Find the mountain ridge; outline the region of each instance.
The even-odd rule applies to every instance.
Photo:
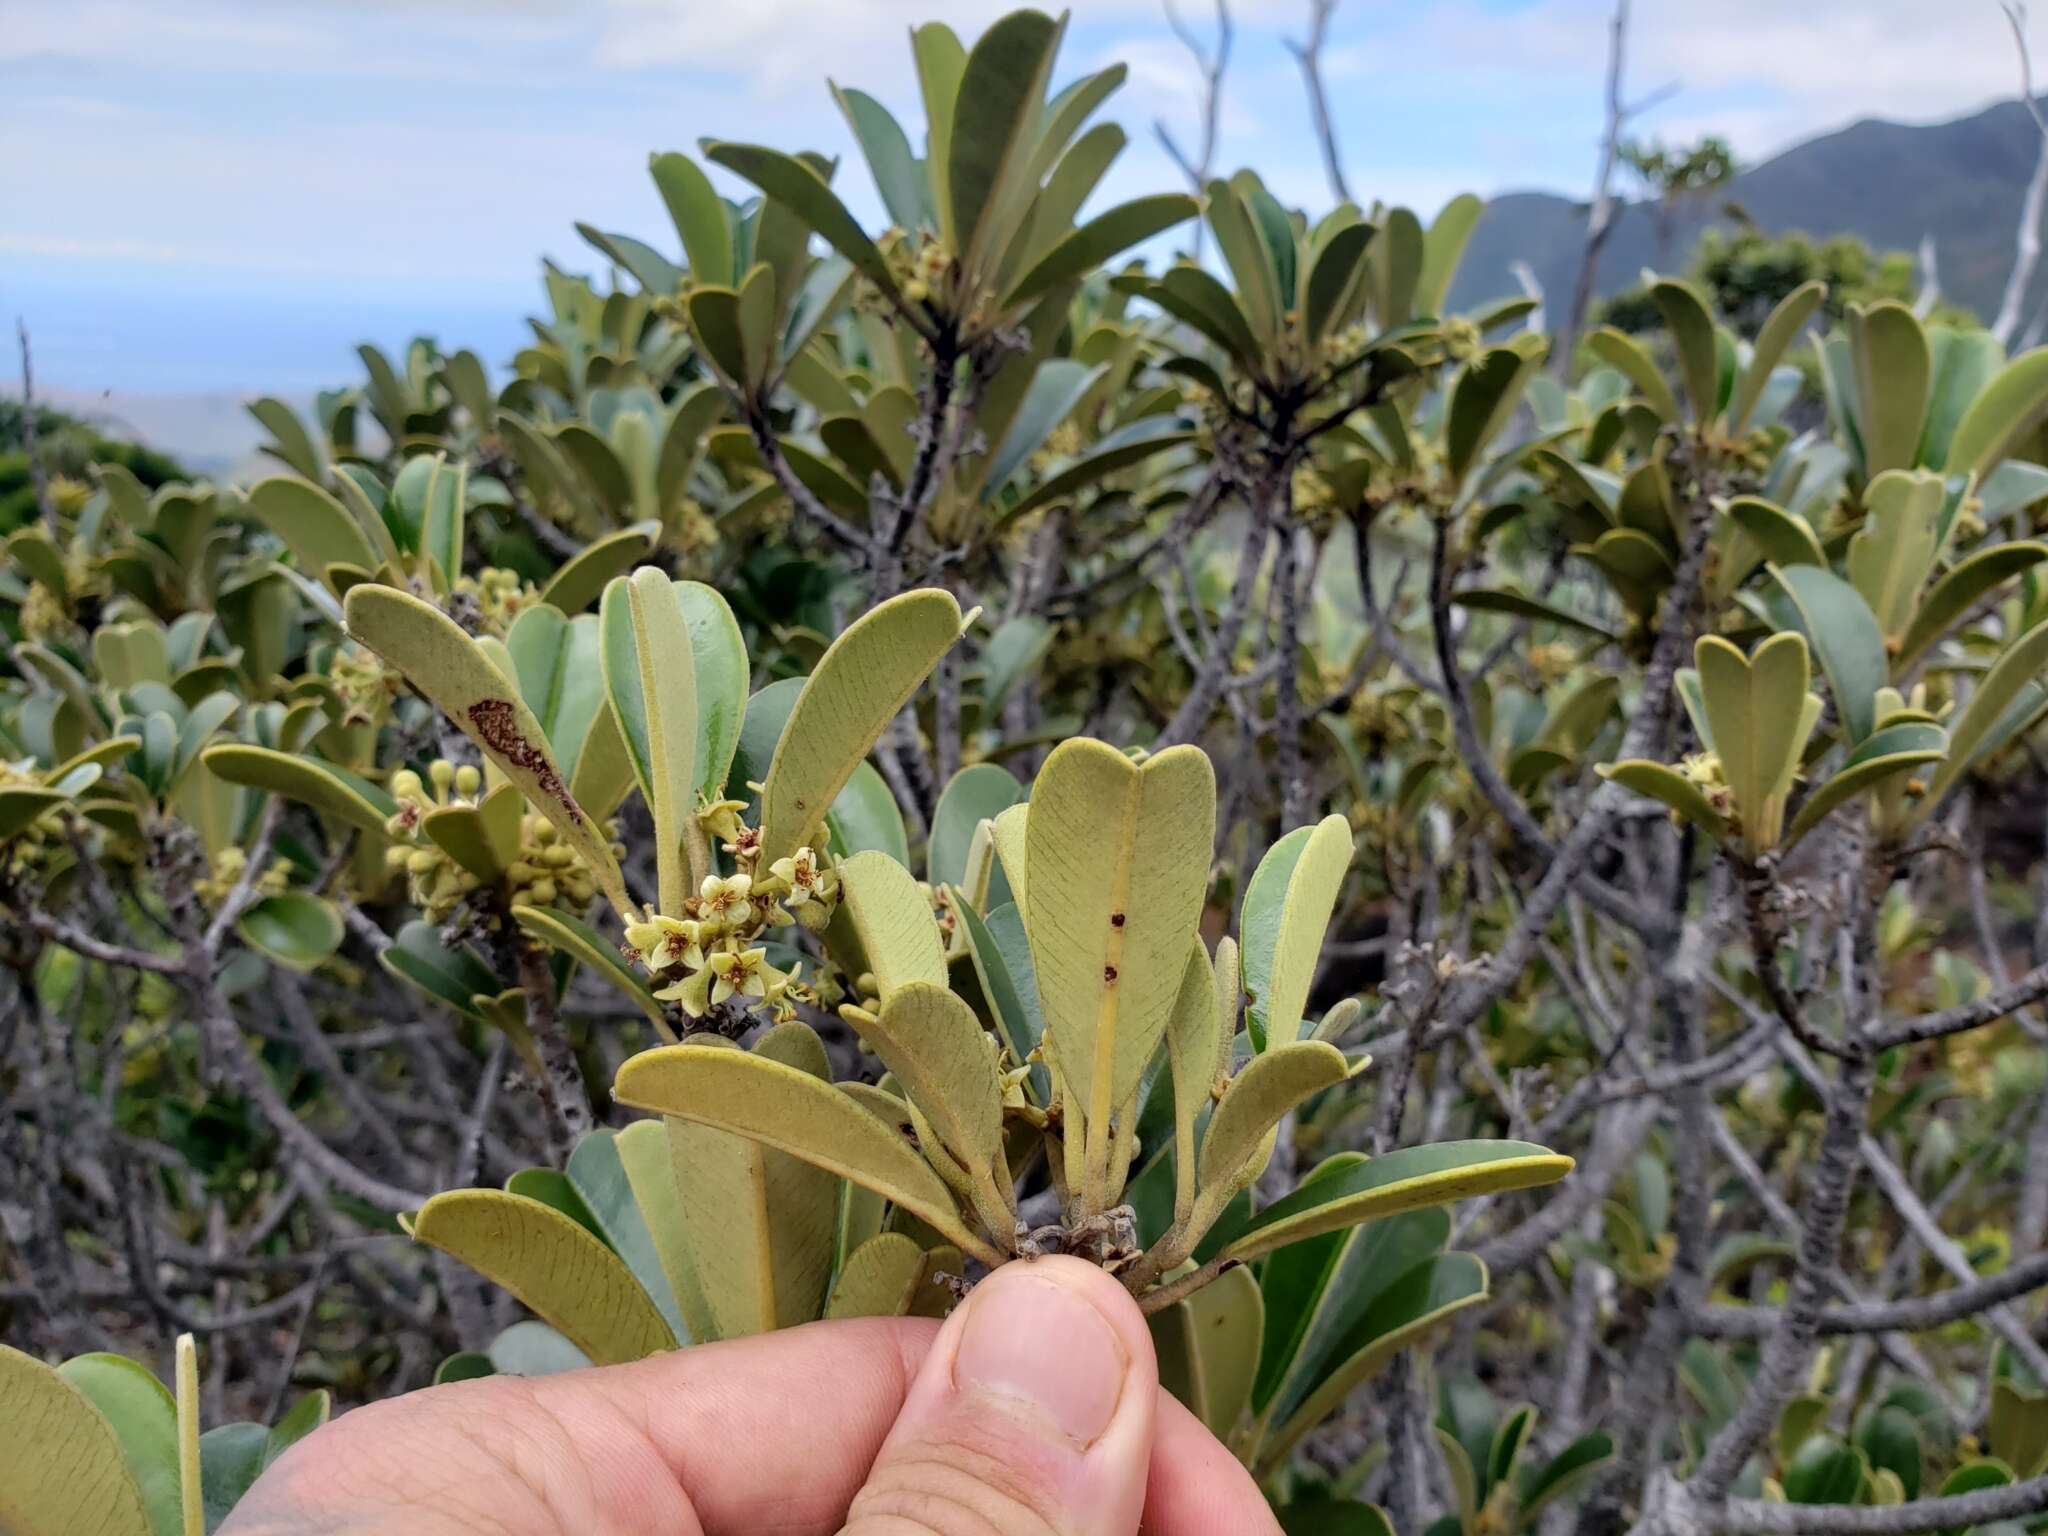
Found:
[[[1634,283],[1643,267],[1680,269],[1703,229],[1731,222],[1722,209],[1737,204],[1758,227],[1774,234],[1800,230],[1816,237],[1857,234],[1878,250],[1914,250],[1932,234],[1943,296],[1988,319],[1996,310],[2012,263],[2019,205],[2039,151],[2039,133],[2023,103],[2015,98],[1942,123],[1907,124],[1870,116],[1799,143],[1744,169],[1703,204],[1678,210],[1668,249],[1660,245],[1655,201],[1625,202],[1596,270],[1596,292],[1605,296]],[[1501,194],[1487,202],[1450,295],[1451,308],[1468,307],[1519,289],[1509,264],[1526,260],[1542,287],[1554,324],[1576,284],[1588,213],[1586,203],[1552,192],[1529,190]],[[2048,297],[2048,271],[2040,271],[2030,289],[2028,315]]]

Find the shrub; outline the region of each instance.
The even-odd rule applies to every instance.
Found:
[[[49,1413],[0,1454],[28,1530],[60,1530],[90,1488],[133,1516],[225,1486],[326,1411],[319,1395],[265,1432],[292,1384],[356,1400],[455,1375],[541,1372],[835,1316],[940,1312],[990,1267],[1060,1250],[1117,1273],[1151,1315],[1166,1379],[1252,1468],[1294,1529],[1493,1531],[1549,1523],[1769,1530],[1957,1529],[2041,1510],[2045,1360],[2032,1323],[2048,1197],[2037,1024],[2048,968],[2010,966],[2039,829],[2026,820],[2048,647],[2035,521],[2048,364],[1884,300],[1828,311],[1813,281],[1736,326],[1691,282],[1650,283],[1657,347],[1597,329],[1579,377],[1553,377],[1525,301],[1440,313],[1477,208],[1289,211],[1251,173],[1077,217],[1123,139],[1092,119],[1122,68],[1050,90],[1059,24],[1022,11],[967,48],[937,24],[915,34],[929,153],[861,91],[837,92],[894,225],[876,237],[844,208],[824,158],[716,141],[704,153],[762,194],[733,204],[682,154],[653,159],[674,237],[583,231],[612,274],[547,273],[548,311],[507,379],[422,343],[302,418],[258,401],[281,472],[250,487],[160,485],[105,463],[76,507],[8,538],[0,896],[7,924],[10,1331],[68,1375],[11,1352],[0,1367]],[[106,1360],[200,1333],[250,1419],[205,1439],[187,1351],[174,1401]],[[137,1454],[97,1378],[173,1417],[175,1465]],[[1199,214],[1220,265],[1123,259]],[[50,1436],[93,1449],[95,1478],[43,1482]]]

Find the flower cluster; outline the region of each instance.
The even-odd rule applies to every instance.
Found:
[[[352,646],[336,652],[330,661],[326,676],[342,713],[340,723],[345,726],[374,726],[382,723],[402,683],[401,675],[368,650]]]
[[[386,855],[392,868],[406,871],[410,898],[431,923],[445,923],[488,882],[483,874],[457,860],[437,842],[421,834],[426,816],[447,807],[473,807],[481,803],[483,776],[474,765],[457,766],[439,758],[429,765],[427,782],[409,768],[393,775],[390,786],[399,808],[385,825],[395,843]],[[517,851],[497,880],[504,907],[561,905],[574,912],[588,906],[598,894],[595,874],[546,818],[530,810],[521,810]]]
[[[776,929],[800,924],[809,931],[821,931],[829,922],[838,898],[838,876],[808,847],[773,863],[768,874],[758,879],[744,868],[734,874],[705,876],[697,895],[685,899],[681,915],[653,914],[644,922],[627,925],[626,938],[646,970],[662,985],[655,996],[678,1003],[691,1018],[699,1018],[714,1007],[738,998],[741,1007],[764,1006],[777,1021],[795,1017],[795,1003],[818,1001],[818,992],[800,980],[797,965],[784,970],[770,963],[763,938]],[[744,866],[753,864],[753,830],[739,825],[730,802],[720,802],[703,813],[709,825],[732,824],[726,847]]]
[[[522,610],[536,598],[536,591],[516,571],[498,567],[484,567],[473,576],[463,575],[453,583],[451,607],[457,620],[476,633],[502,637]]]
[[[233,892],[247,870],[247,852],[239,846],[229,846],[221,849],[212,856],[209,873],[194,883],[194,892],[210,907],[217,909]],[[258,896],[267,897],[283,894],[288,886],[288,867],[283,861],[273,861],[265,867],[254,883]]]

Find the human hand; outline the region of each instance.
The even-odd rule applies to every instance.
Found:
[[[916,1319],[833,1322],[692,1348],[627,1365],[532,1379],[501,1377],[439,1386],[347,1414],[294,1448],[252,1488],[218,1536],[788,1536],[1260,1536],[1280,1528],[1246,1472],[1190,1413],[1160,1388],[1150,1335],[1134,1302],[1112,1277],[1079,1259],[1052,1257],[998,1268],[943,1325]]]

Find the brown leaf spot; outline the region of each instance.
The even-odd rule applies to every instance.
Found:
[[[542,792],[568,810],[579,821],[584,819],[583,812],[561,779],[548,755],[527,738],[518,726],[516,706],[509,699],[487,698],[474,703],[468,710],[469,721],[485,746],[514,766],[532,775]]]
[[[1124,927],[1126,920],[1126,916],[1123,912],[1119,911],[1111,914],[1109,921],[1113,928],[1120,929]]]
[[[1118,971],[1116,966],[1107,964],[1104,968],[1104,979],[1106,984],[1114,984],[1118,978]]]

